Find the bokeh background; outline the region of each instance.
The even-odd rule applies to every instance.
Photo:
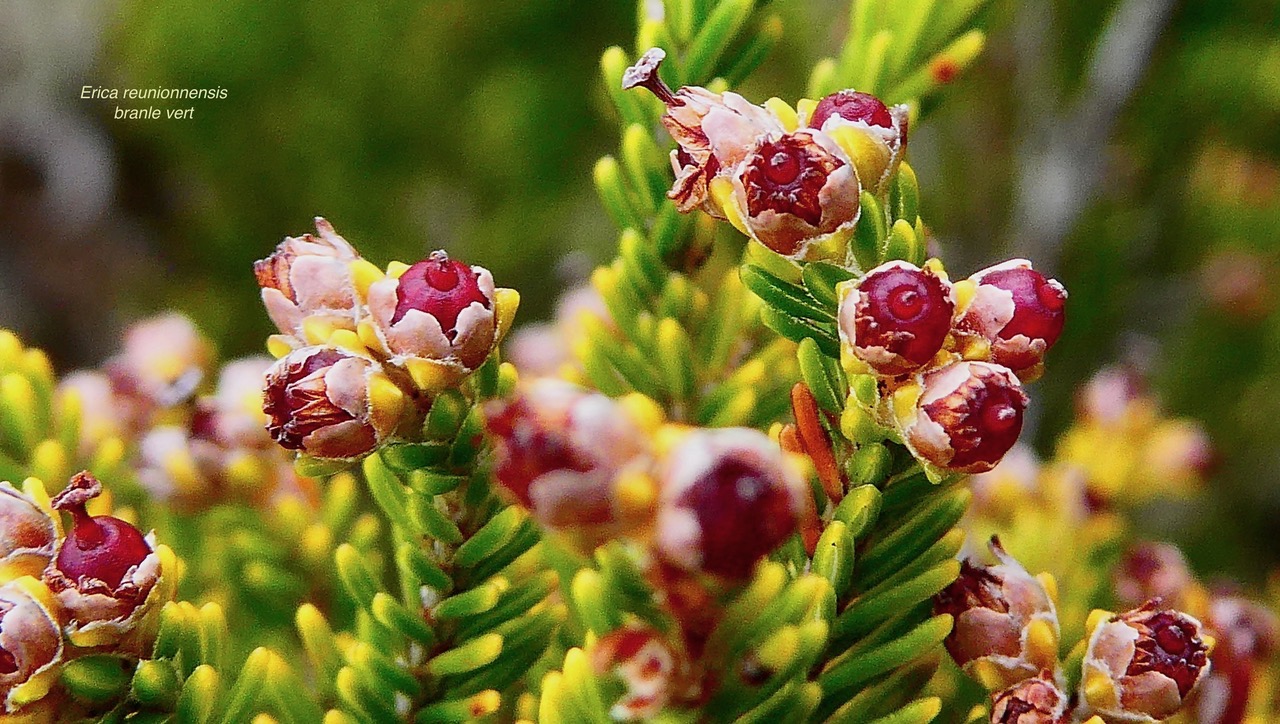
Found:
[[[259,350],[267,328],[249,266],[285,235],[308,231],[313,215],[325,215],[373,261],[413,260],[438,247],[490,268],[502,283],[522,290],[524,322],[548,315],[560,290],[610,255],[616,240],[590,185],[590,166],[617,141],[616,129],[598,80],[599,52],[634,35],[635,3],[597,0],[399,0],[360,4],[331,0],[3,0],[0,4],[0,323],[50,351],[60,371],[96,364],[113,351],[127,322],[167,307],[197,319],[227,357]],[[1273,279],[1280,269],[1280,3],[1270,0],[998,0],[986,15],[989,48],[913,129],[910,156],[923,184],[924,213],[956,274],[1017,254],[1062,277],[1072,293],[1068,329],[1036,391],[1035,440],[1045,452],[1071,416],[1073,392],[1099,367],[1120,361],[1143,371],[1171,411],[1201,420],[1219,453],[1208,490],[1181,504],[1156,506],[1139,517],[1149,534],[1182,542],[1197,569],[1257,581],[1280,562],[1280,294]],[[741,91],[753,99],[800,96],[810,67],[845,32],[846,0],[774,0],[787,28],[783,44]],[[81,86],[227,88],[228,99],[155,105],[196,108],[192,120],[114,121],[112,101],[81,100]]]

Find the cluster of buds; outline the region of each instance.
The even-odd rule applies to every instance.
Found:
[[[1086,637],[1076,649],[1081,662],[1080,689],[1074,697],[1067,692],[1065,675],[1059,663],[1059,630],[1056,607],[1056,583],[1046,573],[1034,578],[993,539],[990,547],[1000,562],[992,567],[964,561],[959,578],[935,597],[935,612],[954,615],[954,628],[944,644],[961,667],[992,692],[991,719],[992,723],[1055,724],[1087,720],[1092,724],[1160,722],[1181,710],[1209,670],[1208,652],[1214,643],[1194,617],[1177,610],[1162,607],[1157,598],[1119,616],[1095,610],[1086,626]]]
[[[0,482],[0,622],[0,714],[15,712],[44,698],[57,680],[63,664],[81,654],[118,652],[133,656],[142,654],[150,643],[142,640],[150,627],[145,625],[173,595],[176,559],[171,551],[124,520],[107,515],[90,515],[86,506],[103,492],[100,482],[85,471],[74,476],[67,487],[50,501],[39,483],[31,479],[22,491]],[[71,526],[64,527],[57,513],[69,513]]]
[[[324,219],[316,219],[317,234],[286,238],[271,256],[254,264],[267,312],[280,331],[267,345],[278,360],[267,372],[264,408],[271,437],[282,447],[322,459],[347,460],[361,457],[389,439],[409,435],[436,392],[456,386],[487,359],[513,318],[519,298],[514,291],[496,288],[488,271],[449,258],[442,250],[413,265],[393,263],[384,272],[365,260]]]
[[[1215,455],[1210,440],[1199,423],[1187,418],[1172,418],[1163,413],[1156,399],[1144,390],[1141,377],[1130,369],[1105,367],[1082,389],[1077,399],[1077,422],[1061,437],[1055,455],[1062,466],[1069,466],[1082,481],[1092,506],[1105,508],[1141,503],[1154,497],[1187,495],[1201,488],[1214,463]]]
[[[842,261],[860,213],[860,191],[883,194],[906,149],[907,106],[888,106],[870,94],[845,89],[816,101],[804,98],[794,108],[777,98],[756,106],[733,92],[714,93],[700,87],[682,87],[673,92],[658,76],[665,52],[653,47],[623,75],[623,88],[646,87],[668,107],[661,120],[678,146],[670,155],[676,180],[668,195],[684,213],[697,209],[729,221],[742,232],[776,253],[798,260],[831,259]]]
[[[978,272],[968,279],[952,284],[939,263],[932,261],[921,268],[903,261],[891,261],[839,286],[839,324],[843,364],[851,376],[867,376],[875,381],[874,399],[860,403],[880,426],[893,430],[919,459],[938,469],[971,473],[990,471],[1015,444],[1020,433],[1027,398],[1021,386],[1041,375],[1045,354],[1062,333],[1066,292],[1059,283],[1036,272],[1026,260],[1014,260]]]
[[[165,423],[171,412],[188,407],[212,369],[213,348],[186,316],[170,313],[144,320],[130,326],[124,334],[123,349],[104,364],[101,370],[89,370],[72,373],[59,383],[59,398],[73,397],[80,414],[80,456],[87,456],[107,439],[132,439],[153,425]]]
[[[546,378],[525,383],[513,398],[489,403],[486,408],[487,427],[494,445],[494,477],[514,501],[526,506],[541,523],[588,548],[621,536],[641,543],[663,565],[691,575],[707,574],[716,579],[738,581],[749,576],[756,563],[796,532],[805,504],[805,485],[793,461],[765,434],[745,428],[691,429],[663,423],[661,412],[651,401],[636,394],[618,401],[562,381]]]

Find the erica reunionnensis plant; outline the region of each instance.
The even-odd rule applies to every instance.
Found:
[[[828,721],[922,723],[959,712],[994,722],[1150,722],[1176,715],[1213,684],[1212,641],[1196,617],[1145,596],[1155,586],[1129,581],[1143,596],[1128,613],[1083,615],[1060,605],[1055,577],[1031,574],[993,537],[994,563],[963,556],[969,473],[994,476],[1021,436],[1031,383],[1044,374],[1067,317],[1067,290],[1020,258],[954,278],[932,249],[907,144],[925,96],[973,60],[983,38],[956,2],[904,3],[934,21],[900,35],[855,26],[839,55],[814,70],[811,98],[755,102],[730,90],[778,38],[778,19],[747,0],[643,3],[640,58],[613,47],[601,59],[609,97],[625,125],[619,157],[599,161],[593,179],[619,231],[618,256],[566,297],[555,325],[520,330],[502,359],[520,297],[482,267],[443,251],[378,267],[323,219],[252,266],[273,333],[266,357],[233,361],[215,376],[209,347],[185,318],[170,315],[136,328],[104,372],[77,373],[58,385],[41,361],[0,337],[0,401],[32,414],[0,416],[0,449],[33,450],[9,466],[71,482],[51,499],[37,480],[0,486],[0,689],[6,714],[213,722],[543,721]],[[1237,643],[1255,629],[1222,601],[1218,615]],[[990,695],[976,703],[945,679],[962,671]],[[145,530],[154,527],[186,546],[182,560]],[[1235,673],[1266,647],[1239,645]]]

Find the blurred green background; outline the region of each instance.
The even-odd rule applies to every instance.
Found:
[[[279,1],[241,0],[8,0],[0,6],[0,322],[50,350],[61,370],[95,364],[110,353],[127,321],[170,306],[194,316],[228,357],[259,350],[268,328],[249,268],[285,235],[308,231],[313,215],[325,215],[373,261],[415,260],[436,247],[491,269],[500,283],[522,290],[524,322],[547,316],[560,290],[610,255],[616,239],[590,188],[590,166],[616,143],[616,129],[598,81],[599,52],[634,35],[635,3],[594,0]],[[1144,370],[1172,410],[1204,422],[1220,455],[1208,492],[1193,501],[1144,513],[1149,532],[1184,542],[1197,568],[1257,580],[1280,561],[1280,315],[1274,275],[1280,267],[1280,3],[1266,0],[1066,0],[1021,4],[999,0],[984,19],[991,34],[986,54],[913,127],[910,155],[924,186],[924,212],[955,275],[1013,255],[1025,255],[1062,278],[1072,293],[1068,329],[1036,391],[1036,441],[1044,452],[1071,416],[1073,390],[1103,364],[1120,361]],[[799,96],[813,60],[830,52],[844,32],[848,2],[774,0],[787,28],[784,42],[742,91],[752,99]],[[79,99],[84,86],[227,88],[228,98],[158,106],[194,106],[192,120],[113,121],[114,102]]]

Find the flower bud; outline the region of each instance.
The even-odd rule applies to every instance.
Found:
[[[367,359],[329,347],[308,347],[293,351],[276,362],[266,373],[263,410],[269,419],[266,430],[283,449],[300,451],[317,458],[351,459],[366,455],[395,431],[401,420],[405,405],[404,395]]]
[[[359,303],[353,282],[350,264],[359,258],[358,252],[324,219],[317,216],[315,223],[318,235],[305,234],[300,237],[286,237],[269,257],[254,263],[254,271],[268,315],[283,334],[302,338],[302,322],[306,317],[321,316],[335,328],[354,329],[359,315]]]
[[[841,287],[839,310],[840,335],[846,350],[880,374],[897,375],[912,371],[930,362],[942,347],[950,330],[954,306],[950,296],[950,285],[928,269],[921,269],[907,262],[892,261],[873,269],[860,279]]]
[[[187,401],[195,393],[212,361],[213,353],[211,345],[198,331],[190,319],[179,314],[166,314],[131,325],[124,335],[124,351],[106,363],[105,368],[116,394],[131,398],[148,407],[172,407]]]
[[[852,232],[859,215],[859,181],[853,166],[835,141],[820,131],[804,129],[788,134],[773,133],[760,137],[732,176],[732,194],[724,203],[732,208],[731,218],[740,218],[744,232],[778,254],[797,259],[837,256],[843,259],[843,249],[813,249],[829,242],[842,244]]]
[[[1042,583],[1003,550],[995,536],[989,546],[1000,563],[990,567],[967,560],[962,562],[959,577],[934,598],[934,611],[939,614],[952,614],[955,626],[945,641],[945,646],[956,662],[968,673],[989,689],[995,691],[1036,675],[1043,670],[1055,671],[1060,631],[1054,602]]]
[[[660,476],[660,500],[655,536],[658,553],[667,560],[687,570],[701,571],[731,579],[748,577],[757,561],[770,553],[797,531],[808,489],[776,443],[758,431],[743,428],[699,429],[688,433],[667,453]]]
[[[535,517],[545,525],[558,530],[572,529],[595,542],[632,526],[627,505],[617,486],[625,471],[641,474],[647,466],[649,439],[644,429],[618,401],[559,380],[544,377],[523,385],[515,398],[486,404],[486,426],[494,444],[494,478],[518,502],[530,509]]]
[[[394,363],[408,367],[412,373],[415,366],[427,364],[446,385],[454,384],[485,361],[496,344],[496,326],[494,306],[495,286],[491,275],[486,269],[451,260],[444,251],[435,251],[428,259],[412,265],[397,278],[389,276],[374,282],[369,289],[368,304],[379,339]]]
[[[111,380],[106,374],[96,371],[78,371],[67,375],[60,380],[57,387],[58,409],[64,409],[69,403],[68,397],[74,397],[80,418],[78,447],[77,452],[81,458],[89,458],[104,440],[114,437],[123,437],[134,432],[136,427],[145,422],[145,406],[139,405],[137,400],[115,394]]]
[[[821,130],[836,138],[854,161],[859,179],[866,189],[877,194],[882,193],[886,184],[898,167],[906,146],[908,119],[908,108],[902,104],[890,108],[873,95],[851,90],[843,90],[822,98],[814,108],[811,116],[804,125]]]
[[[1115,579],[1116,599],[1125,606],[1138,606],[1148,600],[1155,598],[1172,602],[1183,602],[1195,584],[1195,580],[1181,551],[1174,545],[1163,543],[1141,542],[1130,547],[1124,554],[1116,570]]]
[[[144,537],[139,530],[127,522],[111,516],[90,516],[86,509],[87,502],[102,493],[101,483],[85,470],[73,477],[66,488],[53,498],[52,505],[55,510],[70,512],[73,521],[54,558],[44,572],[44,582],[54,594],[72,622],[67,628],[74,644],[85,646],[98,645],[115,640],[132,626],[142,614],[144,605],[162,573],[162,561],[155,548],[153,536]]]
[[[905,441],[917,456],[940,468],[960,472],[975,473],[991,470],[1015,444],[1020,433],[1027,399],[1016,377],[1006,368],[989,363],[960,361],[924,374],[919,398],[905,420],[899,419]]]
[[[678,146],[671,154],[671,164],[677,177],[668,195],[683,213],[699,208],[719,218],[724,218],[723,210],[709,196],[709,183],[718,176],[731,173],[753,147],[758,137],[769,132],[782,132],[782,125],[774,115],[764,108],[750,103],[740,95],[730,92],[717,94],[700,87],[683,87],[673,93],[659,77],[658,70],[666,52],[654,47],[623,75],[623,89],[642,87],[649,90],[668,106],[661,120]]]
[[[1064,724],[1068,722],[1068,696],[1060,689],[1047,672],[1042,672],[1038,677],[1025,680],[997,693],[993,693],[990,720],[994,724]]]
[[[7,482],[0,482],[0,581],[24,575],[39,575],[52,555],[57,536],[57,530],[55,522],[48,512],[29,496],[13,487]]]
[[[1081,691],[1087,707],[1108,721],[1125,722],[1154,722],[1163,720],[1176,713],[1199,682],[1209,672],[1208,647],[1201,638],[1201,622],[1179,611],[1159,608],[1159,602],[1153,600],[1140,608],[1100,621],[1092,630],[1083,662]]]
[[[56,680],[63,654],[63,636],[54,613],[55,604],[49,591],[35,578],[23,576],[0,584],[0,700],[5,704],[0,713],[10,713],[45,696]]]
[[[1110,426],[1120,425],[1136,404],[1145,398],[1145,383],[1141,376],[1134,370],[1118,366],[1102,368],[1083,386],[1077,396],[1076,405],[1078,415],[1088,421]]]
[[[1045,355],[1059,338],[1065,319],[1066,290],[1055,280],[1047,279],[1033,269],[1027,260],[1014,259],[978,272],[968,279],[975,285],[972,299],[962,311],[956,330],[983,338],[990,344],[992,361],[1010,368],[1024,380],[1030,381],[1040,376]]]
[[[611,705],[610,714],[615,721],[630,721],[651,718],[667,705],[673,693],[673,679],[677,673],[678,661],[676,654],[660,637],[657,632],[647,627],[633,624],[606,634],[597,641],[591,650],[592,665],[598,675],[611,674],[621,680],[626,691]]]

